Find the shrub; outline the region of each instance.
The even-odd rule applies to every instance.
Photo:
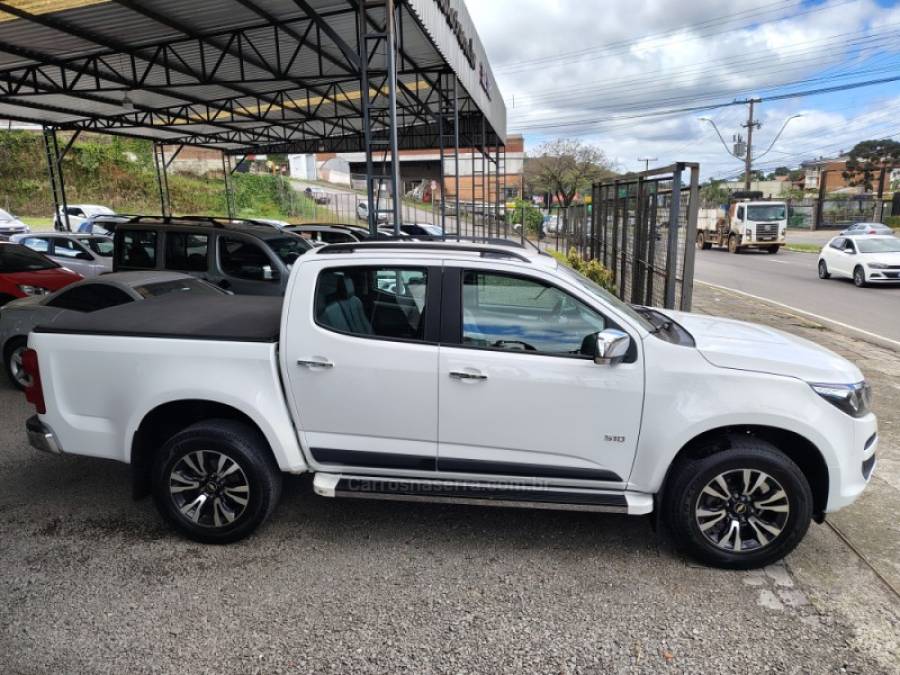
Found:
[[[566,255],[557,251],[551,251],[551,255],[561,263],[570,267],[592,281],[614,294],[617,292],[613,277],[612,272],[596,259],[589,260],[585,260],[573,246]]]

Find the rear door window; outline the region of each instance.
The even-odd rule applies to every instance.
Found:
[[[53,255],[65,258],[78,258],[80,254],[84,254],[79,257],[85,258],[89,257],[78,244],[72,239],[58,237],[54,239],[53,246]]]
[[[29,237],[21,241],[22,244],[32,250],[42,253],[48,253],[50,247],[49,242],[46,238],[36,237]]]
[[[166,235],[166,268],[171,270],[201,272],[207,272],[209,235],[168,231]]]
[[[155,269],[157,258],[157,247],[158,235],[156,231],[150,230],[128,230],[120,233],[119,245],[116,254],[119,269]]]
[[[218,240],[219,258],[222,270],[226,275],[241,279],[262,281],[274,279],[272,263],[269,257],[260,245],[252,241],[248,240],[225,236],[220,236]]]

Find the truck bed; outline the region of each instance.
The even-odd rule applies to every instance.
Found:
[[[273,343],[278,342],[283,298],[262,296],[213,296],[176,293],[142,301],[138,301],[88,314],[71,313],[48,326],[37,326],[33,332],[91,335],[101,335]]]

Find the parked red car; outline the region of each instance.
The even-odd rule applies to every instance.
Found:
[[[43,295],[61,288],[71,283],[81,280],[82,276],[19,244],[4,242],[0,242],[0,307],[13,299],[36,295]]]

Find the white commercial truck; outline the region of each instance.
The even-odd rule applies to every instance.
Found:
[[[786,202],[782,201],[761,200],[762,194],[758,192],[736,192],[726,208],[699,209],[698,218],[697,249],[707,250],[714,246],[727,247],[730,252],[738,253],[748,248],[761,248],[775,255],[785,243],[788,209]]]
[[[313,490],[323,497],[375,498],[658,515],[668,522],[680,547],[709,564],[738,568],[758,567],[782,558],[803,538],[811,519],[847,506],[863,491],[875,467],[878,423],[869,409],[869,389],[856,365],[812,343],[762,326],[720,318],[628,305],[547,255],[508,245],[425,242],[367,242],[331,245],[307,252],[294,263],[285,297],[171,295],[57,320],[32,332],[22,361],[30,379],[25,393],[38,412],[26,424],[32,445],[46,451],[119,460],[131,464],[137,494],[152,492],[162,515],[190,538],[215,544],[239,540],[265,521],[277,503],[283,473],[313,473]],[[539,401],[555,404],[534,414]]]

